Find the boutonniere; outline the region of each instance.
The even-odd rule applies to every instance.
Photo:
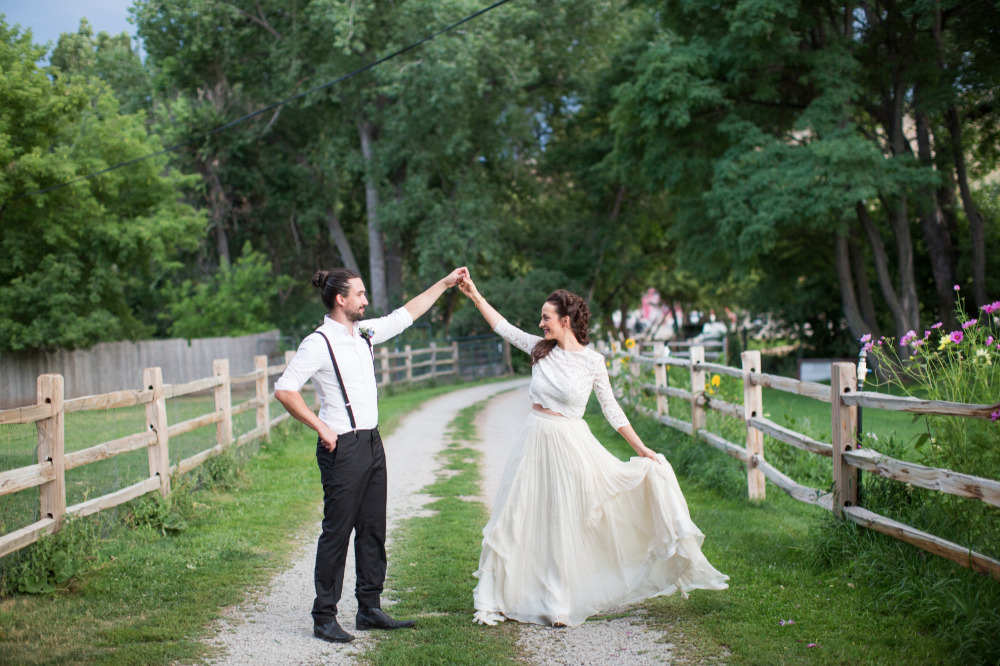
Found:
[[[364,326],[360,326],[359,331],[360,335],[367,341],[369,342],[373,336],[374,332],[371,328]]]

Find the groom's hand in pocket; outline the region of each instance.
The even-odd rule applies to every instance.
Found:
[[[329,452],[333,452],[336,448],[338,436],[336,432],[324,424],[317,430],[322,444]]]

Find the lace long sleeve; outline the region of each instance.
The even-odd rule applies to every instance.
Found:
[[[530,354],[533,348],[542,338],[539,336],[529,334],[511,325],[506,319],[502,319],[494,328],[494,332],[499,335],[513,345],[525,352]]]
[[[610,382],[608,373],[602,356],[598,360],[599,366],[595,372],[593,389],[606,419],[616,431],[623,426],[630,425],[629,421],[614,395]]]

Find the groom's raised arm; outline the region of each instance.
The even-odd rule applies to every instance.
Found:
[[[404,307],[408,312],[413,320],[415,320],[424,314],[438,299],[446,290],[458,284],[461,279],[469,275],[469,270],[465,267],[461,267],[456,269],[419,295],[415,297],[405,304]]]

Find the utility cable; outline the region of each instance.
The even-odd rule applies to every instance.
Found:
[[[103,169],[53,186],[17,195],[13,200],[53,191],[90,178],[161,155],[171,152],[228,129],[238,124],[313,93],[328,88],[376,67],[425,43],[506,3],[511,0],[499,0],[493,4],[468,16],[409,45],[379,59],[371,62],[347,74],[292,96],[273,103],[187,140],[152,153],[125,161]]]

